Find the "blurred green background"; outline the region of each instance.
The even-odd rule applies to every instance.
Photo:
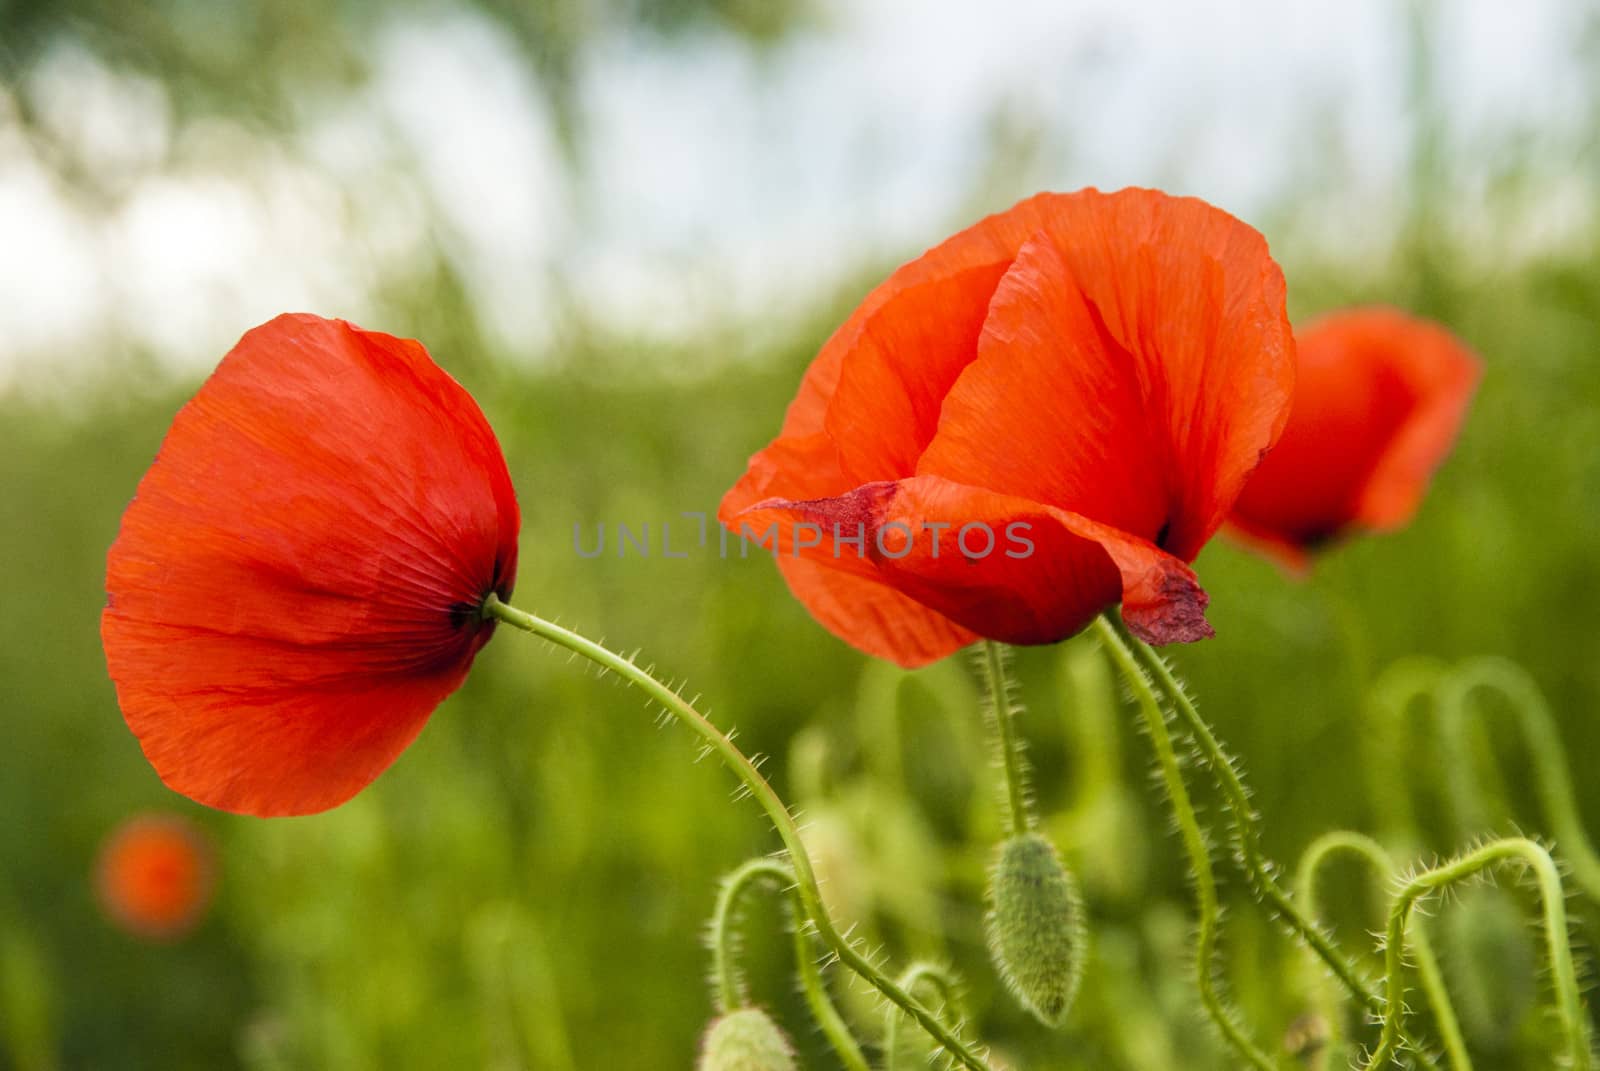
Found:
[[[846,8],[794,0],[638,0],[387,5],[254,0],[214,3],[0,2],[0,535],[0,688],[7,710],[0,784],[0,1067],[47,1068],[686,1068],[711,1009],[702,936],[719,875],[777,841],[680,729],[657,729],[639,697],[508,631],[392,770],[352,803],[318,818],[262,821],[208,812],[163,790],[119,718],[97,640],[105,550],[174,410],[245,327],[297,304],[419,339],[476,395],[503,440],[526,515],[516,603],[632,650],[699,694],[806,816],[835,906],[899,962],[933,955],[958,966],[978,1031],[1016,1066],[1111,1069],[1226,1067],[1191,998],[1188,887],[1132,716],[1085,641],[1019,654],[1040,803],[1089,896],[1093,956],[1083,997],[1062,1032],[1034,1025],[998,990],[981,941],[981,875],[996,828],[969,669],[960,658],[907,679],[834,642],[788,596],[770,561],[574,555],[572,526],[672,523],[680,539],[771,435],[808,359],[853,303],[900,258],[1037,188],[1140,182],[1211,197],[1263,229],[1286,270],[1295,317],[1354,302],[1387,301],[1446,322],[1486,358],[1487,372],[1463,437],[1413,526],[1335,549],[1303,585],[1219,540],[1198,562],[1218,638],[1174,655],[1256,789],[1271,855],[1289,863],[1315,834],[1341,826],[1378,832],[1421,858],[1452,852],[1467,836],[1444,801],[1437,739],[1415,733],[1392,770],[1372,771],[1367,690],[1396,659],[1504,654],[1529,670],[1554,705],[1588,825],[1600,828],[1600,640],[1600,227],[1600,92],[1593,11],[1549,3],[1519,12],[1537,30],[1498,41],[1482,10],[1368,4],[1322,27],[1385,77],[1375,132],[1343,107],[1337,61],[1297,74],[1261,15],[1180,46],[1086,12],[1024,43],[1034,6],[1000,5],[979,24],[894,3]],[[1527,898],[1475,896],[1445,910],[1438,940],[1481,1067],[1549,1067],[1535,938],[1517,921]],[[216,840],[222,873],[213,911],[186,941],[152,946],[117,932],[95,908],[95,850],[117,822],[148,809],[188,814]],[[1276,1047],[1308,1007],[1312,973],[1228,874],[1225,977],[1264,1044]],[[962,137],[920,146],[944,117],[880,47],[924,35],[942,25],[951,70],[1009,70],[1007,47],[1068,82],[962,81]],[[753,908],[744,948],[753,989],[796,1037],[807,1067],[834,1067],[797,996],[779,909]],[[1198,98],[1264,108],[1211,122],[1169,84],[1140,99],[1093,91],[1179,46],[1198,70],[1255,72]],[[1493,829],[1546,832],[1520,742],[1486,718],[1501,771]],[[1352,870],[1329,888],[1328,907],[1349,947],[1369,947],[1380,904]],[[1081,137],[1164,122],[1189,132],[1176,148]],[[1415,792],[1417,825],[1398,831],[1379,805],[1399,777]],[[841,984],[841,1000],[870,1036],[881,1018],[869,998]],[[835,79],[863,98],[789,114]],[[408,73],[435,58],[473,91]],[[1481,87],[1534,83],[1504,111]],[[542,137],[497,156],[531,114]],[[1586,960],[1600,914],[1577,908]],[[715,155],[698,172],[685,122]],[[711,201],[676,213],[701,176]],[[742,151],[747,170],[713,175],[717,161]],[[643,116],[657,81],[678,88]],[[517,185],[530,159],[547,186]]]

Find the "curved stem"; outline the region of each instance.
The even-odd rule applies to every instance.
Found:
[[[919,962],[911,965],[900,977],[900,985],[908,991],[914,991],[919,984],[926,982],[934,988],[942,1002],[951,1003],[955,1001],[958,987],[956,981],[945,968],[933,963]]]
[[[1323,863],[1339,854],[1353,854],[1367,862],[1385,883],[1391,881],[1396,873],[1391,857],[1377,841],[1363,834],[1343,830],[1326,833],[1315,839],[1302,854],[1296,873],[1295,889],[1305,906],[1307,914],[1314,919],[1318,916],[1316,881]],[[1458,1071],[1472,1071],[1471,1059],[1437,959],[1424,928],[1418,927],[1409,937],[1420,981],[1433,1012],[1450,1066]]]
[[[1533,782],[1560,851],[1576,883],[1592,898],[1600,901],[1600,860],[1579,818],[1565,749],[1548,705],[1538,687],[1524,669],[1504,659],[1487,657],[1468,662],[1439,685],[1437,702],[1441,731],[1456,743],[1454,749],[1460,757],[1468,750],[1462,741],[1468,731],[1467,702],[1473,690],[1491,689],[1503,695],[1511,707],[1535,767]],[[1474,790],[1469,762],[1453,763],[1453,803],[1459,813]]]
[[[792,902],[794,914],[794,949],[801,985],[814,1019],[848,1071],[870,1071],[870,1065],[850,1029],[829,997],[810,939],[811,934],[797,897]]]
[[[1249,801],[1248,792],[1233,762],[1163,658],[1150,647],[1128,633],[1120,621],[1112,621],[1105,626],[1132,647],[1169,696],[1178,715],[1193,738],[1224,799],[1231,820],[1230,828],[1238,859],[1257,894],[1297,937],[1305,942],[1325,962],[1349,993],[1373,1014],[1383,1011],[1382,997],[1360,977],[1352,963],[1335,946],[1330,936],[1295,905],[1274,875],[1273,868],[1261,849],[1258,818]]]
[[[1533,870],[1542,900],[1544,929],[1559,1017],[1568,1043],[1571,1069],[1587,1071],[1592,1067],[1576,975],[1568,939],[1563,886],[1551,855],[1535,842],[1524,838],[1510,838],[1490,843],[1441,866],[1421,873],[1402,886],[1390,908],[1385,951],[1387,990],[1379,1043],[1366,1067],[1375,1069],[1394,1059],[1401,1041],[1404,1004],[1403,954],[1410,911],[1419,899],[1444,887],[1472,877],[1490,867],[1509,861],[1519,861]]]
[[[793,884],[793,872],[774,859],[754,859],[748,861],[726,876],[721,882],[710,926],[710,938],[714,992],[718,1014],[727,1014],[748,1004],[749,998],[736,964],[735,943],[735,916],[742,897],[748,888],[756,882],[765,879],[781,882],[786,887]]]
[[[984,639],[981,644],[987,692],[988,712],[995,728],[997,758],[1003,774],[1009,824],[1007,835],[1017,835],[1028,832],[1032,825],[1026,786],[1026,761],[1022,755],[1014,721],[1015,711],[1012,703],[1003,646],[994,640]]]
[[[934,987],[941,1001],[948,1005],[954,1004],[957,988],[955,981],[944,968],[932,963],[920,962],[912,964],[900,977],[899,983],[906,991],[914,994],[918,984],[926,983]],[[890,1007],[887,1012],[884,1033],[885,1071],[897,1071],[899,1055],[898,1027],[902,1014],[898,1009]]]
[[[1411,752],[1408,732],[1413,720],[1412,707],[1420,702],[1431,702],[1437,683],[1445,673],[1445,665],[1434,658],[1408,657],[1387,665],[1367,692],[1367,707],[1360,737],[1365,752],[1363,765],[1367,771],[1375,826],[1390,844],[1408,843],[1419,827],[1412,792],[1424,774],[1406,761]]]
[[[750,1003],[735,962],[734,918],[741,898],[752,885],[761,880],[774,881],[792,897],[795,887],[793,870],[774,859],[761,858],[748,861],[727,876],[720,886],[711,926],[713,969],[719,1014],[727,1014]],[[814,955],[804,917],[795,897],[793,927],[795,959],[802,989],[813,1016],[848,1071],[870,1071],[870,1066],[859,1045],[830,999]]]
[[[1189,858],[1198,909],[1199,925],[1195,960],[1196,982],[1203,1007],[1224,1038],[1257,1071],[1273,1071],[1275,1063],[1246,1036],[1233,1010],[1225,1005],[1217,992],[1213,973],[1220,911],[1209,850],[1189,796],[1163,712],[1151,684],[1119,630],[1103,614],[1095,623],[1101,638],[1136,695],[1153,746],[1180,834]]]
[[[726,764],[766,813],[787,850],[795,881],[795,893],[805,918],[810,921],[820,939],[841,961],[908,1014],[946,1049],[952,1058],[971,1071],[991,1071],[982,1057],[910,994],[879,970],[834,926],[823,905],[815,873],[792,815],[754,764],[733,743],[731,739],[677,693],[627,659],[590,640],[559,625],[510,606],[491,594],[483,605],[482,614],[552,642],[587,659],[638,687],[689,729]]]

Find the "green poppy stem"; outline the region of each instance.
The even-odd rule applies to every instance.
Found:
[[[1399,891],[1391,905],[1385,942],[1387,990],[1378,1045],[1364,1068],[1374,1069],[1388,1066],[1402,1046],[1405,1009],[1404,958],[1409,917],[1417,901],[1452,884],[1473,878],[1487,869],[1507,863],[1519,864],[1534,874],[1542,904],[1542,917],[1558,1019],[1567,1043],[1567,1066],[1575,1071],[1590,1071],[1592,1060],[1583,1006],[1569,942],[1564,889],[1556,865],[1545,848],[1524,837],[1495,841],[1412,878]]]
[[[842,962],[910,1016],[940,1044],[954,1060],[971,1071],[991,1071],[985,1060],[929,1009],[881,971],[835,927],[823,905],[814,869],[792,814],[754,764],[733,743],[730,738],[675,691],[626,658],[562,626],[510,606],[491,594],[483,603],[482,614],[544,639],[583,657],[639,688],[719,756],[766,812],[786,850],[794,874],[798,903],[820,939]]]
[[[829,997],[811,943],[811,933],[805,921],[795,890],[794,874],[788,866],[776,859],[761,858],[748,861],[729,874],[721,883],[711,924],[714,992],[719,1014],[727,1015],[750,1002],[735,961],[735,929],[738,907],[745,893],[758,882],[770,881],[791,896],[794,914],[793,937],[797,973],[812,1016],[829,1041],[847,1071],[871,1071],[859,1044]]]
[[[943,1004],[948,1007],[955,1006],[959,987],[954,977],[944,967],[926,962],[913,963],[900,977],[898,984],[908,992],[915,993],[919,985],[924,984],[933,989]],[[900,1058],[899,1023],[903,1013],[891,1006],[887,1008],[883,1038],[884,1071],[902,1071]]]
[[[1312,919],[1318,917],[1317,879],[1324,864],[1339,854],[1351,854],[1365,861],[1387,890],[1400,875],[1388,853],[1375,839],[1357,832],[1338,830],[1321,835],[1307,847],[1297,867],[1294,888]],[[1419,979],[1434,1016],[1435,1022],[1452,1071],[1474,1071],[1459,1021],[1445,984],[1443,974],[1425,929],[1419,926],[1408,935]]]
[[[997,761],[1002,771],[1005,803],[1008,820],[1008,835],[1017,836],[1027,833],[1032,827],[1027,784],[1027,766],[1015,725],[1016,711],[1012,698],[1006,663],[1006,652],[1002,644],[985,638],[981,643],[981,658],[986,686],[987,710],[994,734]]]
[[[1136,653],[1139,664],[1160,684],[1223,797],[1236,857],[1258,901],[1280,920],[1294,938],[1304,943],[1324,962],[1348,993],[1373,1017],[1384,1015],[1385,999],[1362,978],[1356,966],[1337,948],[1329,933],[1297,905],[1275,876],[1276,867],[1262,851],[1259,818],[1233,758],[1228,754],[1165,659],[1150,646],[1131,634],[1120,619],[1109,612],[1096,621],[1103,635],[1115,636],[1119,645]]]
[[[1533,785],[1541,801],[1556,844],[1575,881],[1591,899],[1600,900],[1600,859],[1579,816],[1567,755],[1555,717],[1533,678],[1523,668],[1503,658],[1481,657],[1462,664],[1454,673],[1448,674],[1435,690],[1441,738],[1451,760],[1444,768],[1449,772],[1452,803],[1459,819],[1471,814],[1482,791],[1474,776],[1467,736],[1475,725],[1481,730],[1483,719],[1469,708],[1469,698],[1474,691],[1498,692],[1506,700],[1534,765]],[[1489,823],[1480,815],[1478,829]]]
[[[1220,911],[1215,876],[1206,835],[1201,827],[1185,783],[1164,712],[1151,683],[1133,654],[1132,644],[1139,643],[1107,614],[1094,622],[1103,643],[1133,691],[1143,715],[1146,732],[1151,741],[1180,836],[1189,859],[1199,917],[1196,953],[1194,961],[1195,979],[1201,1002],[1220,1035],[1256,1071],[1275,1071],[1276,1063],[1251,1040],[1240,1023],[1238,1013],[1218,991],[1213,966],[1220,925]]]
[[[1355,999],[1374,1015],[1383,1012],[1382,999],[1332,941],[1326,931],[1302,911],[1274,876],[1274,868],[1261,849],[1259,821],[1235,763],[1205,721],[1167,663],[1154,649],[1129,633],[1121,621],[1111,621],[1103,627],[1114,632],[1132,650],[1169,697],[1173,709],[1195,743],[1226,804],[1236,853],[1255,891],[1294,934],[1312,948]]]

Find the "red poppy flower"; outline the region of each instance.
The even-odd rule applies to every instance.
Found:
[[[1308,551],[1354,529],[1385,530],[1404,525],[1415,513],[1432,474],[1451,448],[1481,373],[1480,360],[1443,328],[1391,308],[1348,310],[1319,319],[1298,332],[1298,383],[1290,420],[1281,440],[1247,483],[1229,520],[1250,543],[1294,570],[1305,569]]]
[[[1147,190],[1042,194],[981,222],[899,269],[870,295],[826,344],[807,372],[780,432],[721,503],[720,518],[731,528],[770,539],[789,587],[823,625],[866,652],[910,666],[932,661],[982,636],[1018,643],[1060,641],[1119,601],[1131,628],[1153,642],[1189,641],[1211,634],[1202,614],[1207,600],[1188,565],[1224,519],[1247,476],[1286,421],[1293,380],[1292,334],[1284,313],[1284,280],[1259,233],[1206,203]]]
[[[340,804],[372,780],[413,740],[435,707],[459,685],[494,627],[477,612],[489,592],[508,598],[515,571],[519,514],[503,455],[479,407],[418,343],[307,315],[284,315],[246,334],[177,417],[128,511],[109,555],[102,639],[124,716],[153,766],[168,786],[214,808],[261,815],[308,814]]]
[[[101,849],[96,870],[96,889],[103,910],[112,921],[130,934],[155,940],[174,940],[186,934],[201,920],[210,901],[213,887],[212,853],[205,837],[190,823],[173,815],[148,815],[128,820],[113,833]]]

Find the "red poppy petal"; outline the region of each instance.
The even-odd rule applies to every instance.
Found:
[[[995,287],[1007,269],[1007,261],[982,265],[898,290],[867,320],[844,358],[836,391],[826,409],[825,427],[837,446],[840,465],[848,486],[913,475],[920,456],[934,436],[947,392],[965,367],[975,358]]]
[[[1292,335],[1283,310],[1284,282],[1259,233],[1205,202],[1140,189],[1109,194],[1042,195],[980,225],[1023,251],[999,291],[979,352],[952,389],[941,425],[917,471],[1007,490],[1112,523],[1191,560],[1214,532],[1250,472],[1286,422],[1294,375]],[[1003,424],[1014,417],[1025,424],[1008,431]]]
[[[976,635],[875,578],[860,576],[811,559],[782,555],[777,562],[791,592],[823,626],[843,641],[871,655],[890,660],[908,669],[934,662],[976,641]]]
[[[960,275],[973,269],[997,271],[1013,258],[1021,240],[1007,247],[1003,237],[997,239],[980,225],[960,234],[897,269],[885,282],[875,287],[825,343],[805,372],[795,398],[789,405],[777,441],[804,438],[824,431],[827,411],[837,392],[845,359],[855,350],[867,325],[876,312],[908,289]]]
[[[309,813],[341,803],[385,767],[416,734],[434,706],[457,685],[492,629],[474,611],[491,590],[508,596],[515,570],[518,511],[503,455],[477,404],[413,342],[302,314],[281,317],[248,333],[177,417],[127,513],[108,559],[108,604],[101,623],[107,659],[125,717],[166,784],[206,804],[257,814]]]
[[[1153,542],[1162,533],[1178,504],[1170,502],[1162,436],[1147,416],[1137,360],[1108,334],[1098,311],[1087,304],[1051,238],[1042,233],[1026,243],[996,289],[974,360],[947,393],[937,433],[918,463],[919,472],[1038,501],[1055,503]]]
[[[736,528],[734,517],[757,502],[769,498],[806,499],[833,496],[869,480],[909,474],[936,426],[941,393],[975,354],[975,341],[994,284],[1005,264],[993,264],[890,293],[883,316],[837,331],[807,372],[778,437],[751,458],[743,476],[725,496],[718,513],[724,523]],[[944,318],[954,306],[965,327],[952,332]]]
[[[778,523],[780,554],[800,557],[849,577],[873,576],[966,629],[983,636],[1021,644],[1053,643],[1077,632],[1102,611],[1121,601],[1129,627],[1153,643],[1188,642],[1213,634],[1202,616],[1207,599],[1187,565],[1143,540],[1063,509],[927,476],[866,485],[839,497],[802,502],[773,500],[758,505],[744,516],[754,525]],[[850,534],[860,525],[867,535],[861,548],[841,547],[830,535],[835,525]],[[799,536],[799,525],[814,525],[823,537]]]
[[[781,435],[767,447],[751,457],[746,472],[725,495],[719,507],[719,518],[731,528],[737,528],[737,514],[758,502],[773,497],[798,498],[825,497],[839,493],[852,485],[840,473],[837,449],[832,439],[821,431],[812,434]]]
[[[1414,516],[1434,472],[1451,450],[1483,371],[1479,359],[1442,327],[1403,316],[1407,351],[1412,357],[1401,367],[1416,404],[1377,462],[1355,507],[1358,522],[1373,530],[1393,529],[1406,523]]]
[[[808,437],[824,430],[827,411],[839,386],[845,359],[856,347],[868,323],[878,311],[908,289],[956,276],[975,269],[983,270],[1008,264],[1026,239],[1039,228],[1037,223],[1022,223],[1020,231],[1006,222],[1014,215],[1027,220],[1038,220],[1044,200],[1061,195],[1040,195],[1007,212],[990,217],[901,266],[863,299],[847,320],[829,338],[805,372],[795,398],[788,407],[777,441]]]
[[[1432,474],[1453,443],[1482,369],[1477,358],[1441,327],[1391,309],[1356,309],[1326,317],[1301,329],[1299,347],[1300,380],[1291,419],[1283,437],[1256,472],[1234,507],[1231,523],[1255,541],[1304,549],[1316,547],[1350,528],[1386,529],[1402,525],[1415,513]]]
[[[147,758],[168,787],[202,803],[228,811],[264,816],[317,813],[345,802],[381,774],[418,735],[431,713],[465,678],[471,659],[452,661],[427,674],[408,666],[362,665],[382,653],[348,651],[326,646],[295,647],[252,638],[108,617],[102,627],[107,649],[117,651],[119,700]]]

